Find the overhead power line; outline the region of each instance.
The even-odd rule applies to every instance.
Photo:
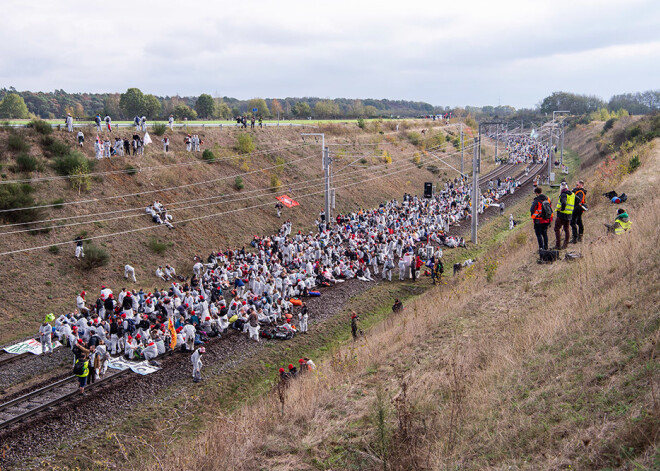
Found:
[[[200,220],[207,219],[223,215],[267,206],[272,204],[272,202],[268,202],[242,208],[238,208],[200,216],[172,222],[173,225],[177,225]],[[88,241],[102,239],[122,235],[150,230],[163,227],[162,225],[152,225],[144,227],[84,238],[81,240]],[[0,257],[19,253],[23,253],[46,248],[71,244],[72,240],[63,242],[57,242],[45,245],[13,250],[0,253]],[[357,182],[346,184],[335,188],[338,189],[345,188],[366,182],[382,178],[406,171],[416,167],[414,164],[394,172],[389,172],[379,176],[372,177],[368,179],[362,179]],[[323,194],[324,190],[318,191],[296,196],[297,200],[317,195]]]
[[[246,154],[234,154],[230,156],[215,159],[211,161],[197,160],[159,166],[143,167],[139,167],[132,169],[125,169],[100,172],[94,172],[85,174],[90,177],[117,174],[132,174],[136,172],[141,172],[166,169],[194,165],[206,165],[213,163],[242,158],[299,148],[312,145],[308,143],[304,143],[293,146],[289,146],[278,148],[267,149]],[[32,183],[57,180],[66,180],[73,177],[69,175],[63,176],[53,176],[28,179],[2,180],[0,184],[25,183]]]
[[[81,216],[76,216],[73,218],[88,217],[96,217],[113,213],[135,211],[142,211],[138,214],[133,214],[115,217],[107,217],[95,220],[89,220],[65,224],[54,225],[43,227],[32,227],[25,229],[21,229],[4,232],[0,232],[0,237],[7,235],[29,232],[57,229],[81,225],[112,221],[135,218],[144,216],[143,207],[102,213],[94,213]],[[257,198],[271,195],[262,195],[244,196],[237,197],[234,195],[217,195],[188,201],[185,203],[232,197],[233,198],[190,206],[169,208],[167,212],[173,212],[215,205],[233,203],[233,202]],[[292,186],[290,184],[286,190],[295,191],[316,186],[319,183],[310,184],[308,183],[322,181],[324,177],[308,180]],[[366,167],[356,170],[358,172],[372,171],[381,167],[391,165],[399,165],[406,162],[402,160],[398,160],[397,162],[389,164],[385,163],[376,166]],[[270,191],[277,188],[271,186],[253,190],[250,193]],[[352,178],[356,174],[352,174],[347,177]],[[344,181],[348,178],[343,178],[338,181]],[[184,202],[167,204],[183,204]],[[308,185],[302,187],[298,185]],[[44,222],[53,222],[45,220]]]

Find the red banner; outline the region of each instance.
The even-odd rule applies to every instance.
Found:
[[[283,205],[289,208],[296,206],[299,206],[299,203],[294,200],[288,196],[287,195],[283,195],[275,198],[280,201]]]

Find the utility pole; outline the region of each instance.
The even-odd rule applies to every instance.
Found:
[[[324,171],[324,207],[326,228],[330,226],[330,211],[331,193],[330,189],[331,165],[332,160],[330,157],[329,149],[325,145],[325,138],[324,133],[302,133],[303,141],[306,136],[321,137],[322,157],[322,167]]]
[[[324,147],[323,152],[323,156],[325,180],[325,207],[326,223],[326,227],[329,227],[330,215],[330,173],[331,160],[330,156],[329,149],[330,148]]]
[[[495,162],[497,162],[498,158],[498,147],[499,129],[499,125],[496,125],[496,130],[495,149]]]
[[[560,161],[560,165],[563,166],[563,162],[564,144],[564,122],[562,119],[561,124],[561,142]]]
[[[561,143],[560,162],[560,166],[563,166],[563,154],[564,132],[564,121],[562,118],[561,123]],[[557,111],[553,111],[553,126],[556,118],[557,113],[558,114],[570,114],[570,111],[564,110],[555,110]],[[558,142],[560,138],[558,134]]]
[[[479,152],[478,139],[474,137],[473,169],[472,195],[471,199],[472,203],[471,237],[474,244],[478,243],[477,235],[478,221],[478,208],[479,204],[478,199],[480,194],[478,181],[479,169]]]
[[[548,160],[548,184],[550,184],[552,171],[552,159],[553,161],[552,152],[552,146],[553,140],[552,131],[552,127],[549,128],[549,129]]]
[[[461,176],[463,176],[464,172],[464,143],[463,126],[461,121],[460,126],[460,136],[461,156],[461,168],[460,166],[461,172]]]

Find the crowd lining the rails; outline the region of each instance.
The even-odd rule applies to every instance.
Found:
[[[83,290],[77,297],[75,311],[58,316],[48,315],[39,332],[44,352],[52,351],[52,337],[71,347],[75,355],[75,362],[86,366],[78,368],[82,392],[88,377],[90,382],[105,374],[110,355],[122,354],[128,359],[150,361],[174,347],[193,353],[193,378],[197,381],[201,379],[201,346],[211,338],[221,336],[231,329],[248,335],[250,339],[288,339],[307,332],[310,313],[302,298],[321,295],[318,289],[353,279],[370,282],[379,277],[390,282],[397,266],[400,280],[419,277],[423,269],[435,282],[442,272],[442,248],[464,246],[464,242],[460,237],[449,235],[449,228],[470,217],[470,190],[467,179],[458,178],[448,182],[433,198],[425,199],[405,194],[402,202],[391,200],[374,209],[339,215],[327,225],[323,213],[315,220],[319,233],[292,233],[292,223],[287,220],[276,235],[265,237],[254,236],[250,249],[230,249],[213,252],[205,260],[195,255],[190,281],[178,276],[172,266],[159,267],[155,274],[160,280],[172,282],[169,286],[151,291],[122,289],[116,293],[104,285],[93,300]],[[515,187],[515,181],[507,180],[494,182],[482,196],[482,207]],[[164,210],[157,201],[151,208],[165,225],[169,219],[160,215]],[[532,160],[527,155],[522,161]]]

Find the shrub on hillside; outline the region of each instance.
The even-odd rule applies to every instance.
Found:
[[[84,248],[84,252],[85,256],[81,259],[80,266],[83,270],[90,270],[104,266],[108,264],[110,258],[108,252],[104,249],[100,247],[90,243],[86,243]]]
[[[53,245],[54,246],[50,246],[49,249],[48,249],[51,254],[55,255],[59,254],[60,250],[59,246]]]
[[[275,174],[272,174],[270,178],[270,186],[272,191],[276,191],[281,187],[282,183],[279,177]]]
[[[202,154],[202,159],[209,163],[214,163],[216,158],[213,152],[209,149],[205,149]]]
[[[70,150],[69,146],[63,142],[56,139],[51,136],[43,136],[40,142],[45,154],[49,157],[62,157],[69,154]]]
[[[602,129],[601,134],[602,135],[604,134],[612,128],[618,119],[617,117],[612,117],[605,122]]]
[[[165,124],[161,123],[157,123],[152,126],[152,133],[158,136],[163,136],[167,130],[167,126]]]
[[[52,126],[47,122],[39,119],[35,119],[28,123],[28,127],[33,128],[39,133],[45,135],[50,135],[53,131]]]
[[[238,152],[244,154],[248,154],[254,152],[255,148],[255,144],[254,143],[251,135],[247,133],[240,133],[237,139],[237,144],[236,142],[235,148]]]
[[[631,173],[637,169],[641,164],[641,162],[638,155],[634,155],[629,161],[628,168],[628,172]]]
[[[83,191],[89,191],[91,188],[91,179],[89,175],[89,171],[87,165],[82,163],[71,171],[70,175],[70,183],[72,188],[80,194]]]
[[[138,171],[136,168],[131,165],[127,165],[125,168],[126,174],[131,176],[136,174]]]
[[[31,172],[37,170],[39,167],[39,163],[36,157],[30,155],[26,153],[22,153],[17,156],[16,161],[16,169],[21,172]]]
[[[93,165],[82,153],[75,151],[56,159],[53,164],[53,167],[58,174],[66,176],[72,175],[75,170],[84,169],[88,172]]]
[[[234,188],[237,190],[241,190],[244,188],[244,184],[243,179],[239,176],[238,175],[235,179],[234,184]]]
[[[365,129],[366,125],[366,123],[365,119],[361,118],[358,118],[357,123],[358,127],[361,129]]]
[[[57,198],[50,203],[54,209],[61,209],[63,208],[64,198]]]
[[[27,184],[21,184],[11,183],[9,184],[0,185],[0,210],[8,210],[12,209],[37,206],[32,194],[35,189]],[[8,223],[21,223],[34,221],[39,218],[40,211],[37,208],[24,210],[4,212],[0,213],[0,219]]]
[[[11,133],[8,138],[8,148],[13,151],[22,152],[27,152],[31,146],[26,141],[22,135],[15,133]]]
[[[432,148],[440,146],[445,142],[445,136],[441,131],[437,133],[429,133],[429,135],[424,142],[426,148]]]
[[[173,245],[171,242],[165,243],[161,242],[154,237],[153,237],[149,240],[148,244],[149,248],[155,253],[161,255],[165,253],[167,249]]]
[[[418,133],[414,131],[412,131],[407,133],[407,137],[409,141],[412,145],[417,146],[421,145],[422,141],[422,136]]]

